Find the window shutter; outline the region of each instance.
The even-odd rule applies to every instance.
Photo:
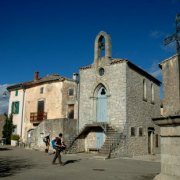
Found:
[[[156,147],[158,147],[158,134],[156,134]]]
[[[17,103],[16,114],[19,114],[19,100]]]
[[[14,102],[12,102],[11,109],[11,114],[13,114]]]
[[[16,90],[15,95],[16,96],[18,96],[18,90]]]

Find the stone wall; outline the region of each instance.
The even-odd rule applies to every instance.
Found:
[[[156,134],[160,135],[160,128],[153,123],[152,118],[153,117],[161,116],[160,115],[160,88],[158,83],[151,78],[139,71],[135,68],[128,64],[127,69],[127,123],[127,128],[128,132],[127,136],[127,142],[129,150],[129,156],[135,155],[139,155],[148,154],[148,127],[154,128],[155,130],[153,136],[153,154],[160,153],[160,147],[155,148],[155,136]],[[143,98],[143,83],[144,79],[146,83],[146,99]],[[152,83],[154,87],[154,101],[152,101],[152,96],[151,87]],[[135,136],[131,136],[131,127],[135,127]],[[143,128],[143,135],[139,137],[139,128]]]
[[[77,129],[77,121],[76,119],[72,119],[60,118],[62,119],[57,119],[45,120],[38,125],[37,127],[33,132],[31,137],[31,141],[30,148],[33,149],[44,150],[45,148],[45,144],[43,141],[43,137],[47,135],[48,133],[50,134],[50,138],[51,140],[56,137],[58,137],[59,133],[63,133],[63,137],[65,138],[69,136],[73,131]],[[50,150],[52,150],[52,147],[50,147]]]

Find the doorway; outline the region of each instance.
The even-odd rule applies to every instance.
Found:
[[[105,88],[106,87],[101,87],[98,92],[97,99],[97,122],[107,122],[107,92]]]
[[[149,127],[148,130],[148,152],[149,154],[153,154],[153,147],[154,149],[153,144],[153,140],[154,128],[153,127]]]
[[[32,143],[31,142],[32,132],[35,130],[33,129],[32,129],[28,131],[28,144]]]

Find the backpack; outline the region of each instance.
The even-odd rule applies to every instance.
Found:
[[[56,149],[55,143],[56,141],[56,139],[53,139],[51,142],[53,149]]]
[[[47,140],[47,136],[43,138],[43,142],[45,142],[46,144]]]

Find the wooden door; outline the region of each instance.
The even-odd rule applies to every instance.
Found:
[[[97,131],[96,132],[96,148],[101,148],[104,142],[104,134],[102,130],[100,131],[101,130]]]
[[[151,154],[151,132],[148,132],[148,153]]]
[[[102,86],[98,92],[97,108],[97,122],[107,122],[107,92],[105,88],[103,87]]]

